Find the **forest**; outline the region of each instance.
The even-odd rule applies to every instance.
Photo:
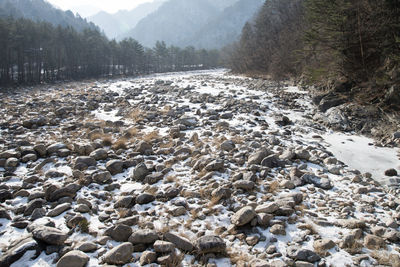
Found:
[[[334,86],[335,82],[340,81],[349,88],[356,86],[372,86],[386,89],[400,81],[400,1],[393,0],[270,0],[265,2],[255,19],[244,26],[240,40],[229,47],[225,48],[226,63],[234,72],[266,75],[277,80],[296,78],[308,83],[328,87]]]
[[[70,26],[55,26],[46,22],[35,22],[28,19],[7,17],[0,20],[0,86],[5,86],[27,84],[37,84],[48,82],[128,75],[137,75],[157,72],[178,71],[213,68],[218,65],[219,51],[197,50],[193,47],[180,48],[173,46],[168,46],[163,42],[157,42],[153,48],[146,48],[136,41],[130,38],[121,41],[109,40],[97,29],[89,28],[79,31]]]

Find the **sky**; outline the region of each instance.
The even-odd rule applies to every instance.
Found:
[[[129,10],[132,9],[138,5],[146,2],[150,2],[153,0],[46,0],[49,2],[59,8],[66,10],[68,9],[73,11],[74,13],[78,12],[82,17],[90,16],[102,10],[110,13],[114,13],[121,9],[125,9]]]

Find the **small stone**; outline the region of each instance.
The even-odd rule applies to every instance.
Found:
[[[70,251],[60,258],[60,259],[57,263],[56,267],[72,267],[70,266],[77,267],[85,267],[89,260],[89,256],[84,253],[81,251]]]
[[[328,239],[322,239],[314,241],[314,242],[313,246],[315,251],[322,256],[326,256],[327,255],[327,251],[335,247],[336,245],[332,240]]]
[[[264,213],[271,214],[277,211],[279,208],[277,204],[273,202],[268,203],[264,204],[256,207],[255,211],[258,213]]]
[[[155,231],[147,230],[138,230],[134,232],[133,232],[131,236],[129,238],[129,243],[130,241],[133,245],[140,244],[153,244],[156,240],[160,239]]]
[[[122,161],[120,160],[111,160],[106,163],[106,169],[112,174],[110,175],[115,175],[123,172],[123,167],[124,165]]]
[[[243,208],[238,211],[232,216],[231,221],[234,225],[238,226],[242,226],[252,221],[255,216],[257,215],[253,208],[248,206]]]
[[[133,252],[133,246],[130,242],[126,242],[112,249],[105,254],[104,258],[104,262],[108,264],[115,265],[123,265],[128,263],[131,261]]]
[[[192,251],[194,247],[192,243],[187,239],[176,234],[172,233],[168,233],[164,234],[165,239],[171,242],[179,249],[185,251]]]
[[[136,203],[140,205],[142,205],[150,203],[154,201],[155,200],[155,196],[147,193],[144,193],[140,195],[136,198]]]
[[[174,251],[175,249],[175,245],[173,243],[165,241],[157,240],[153,245],[155,252],[160,253],[169,253]]]
[[[273,225],[270,229],[270,231],[272,234],[279,235],[284,235],[282,236],[286,235],[285,227],[283,225],[279,224],[277,224]]]
[[[143,252],[140,258],[140,263],[142,266],[145,265],[150,264],[156,262],[157,258],[157,254],[155,252],[151,251],[147,251]]]
[[[219,253],[224,253],[226,250],[226,245],[225,243],[220,237],[216,236],[202,236],[197,240],[196,245],[198,254]]]
[[[397,176],[398,174],[397,170],[392,168],[393,169],[389,169],[384,172],[385,175],[390,177]]]
[[[382,248],[386,248],[385,240],[377,236],[368,234],[368,235],[365,236],[364,241],[364,246],[370,249],[378,250]]]

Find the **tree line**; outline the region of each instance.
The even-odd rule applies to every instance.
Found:
[[[320,83],[340,78],[353,85],[360,85],[364,83],[380,86],[384,88],[399,82],[400,78],[400,1],[395,0],[267,0],[254,20],[246,24],[242,31],[241,40],[229,47],[225,48],[225,59],[228,66],[237,72],[258,73],[269,75],[277,80],[296,77],[301,77],[309,82]]]
[[[157,42],[154,48],[147,48],[131,38],[120,41],[109,40],[96,29],[89,28],[79,32],[71,27],[54,26],[45,22],[36,22],[26,19],[5,18],[0,20],[0,86],[6,86],[20,84],[36,84],[47,82],[127,75],[136,75],[157,72],[180,71],[211,68],[218,66],[219,51],[197,50],[193,47],[181,48],[167,45],[163,42]]]

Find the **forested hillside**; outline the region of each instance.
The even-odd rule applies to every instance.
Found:
[[[121,10],[114,14],[102,11],[88,18],[89,21],[91,21],[97,25],[104,31],[108,38],[118,38],[132,28],[136,26],[139,21],[158,9],[165,0],[159,0],[151,2],[147,3],[143,3],[132,10]]]
[[[222,1],[200,0],[168,0],[161,7],[141,20],[135,27],[122,36],[127,37],[131,37],[148,46],[153,46],[158,40],[162,40],[169,44],[175,45],[181,47],[191,45],[198,48],[219,49],[235,41],[240,35],[240,30],[247,20],[251,19],[255,15],[257,10],[262,6],[263,0],[226,0]]]
[[[387,89],[394,85],[398,84],[400,77],[399,65],[400,61],[400,2],[392,0],[335,0],[331,1],[317,0],[268,0],[264,5],[253,22],[247,23],[243,29],[241,38],[237,43],[226,49],[230,55],[228,63],[233,70],[239,72],[267,74],[277,79],[290,78],[300,78],[311,84],[318,84],[328,87],[337,85],[337,81],[341,81],[341,89],[349,89],[357,86]]]
[[[57,26],[59,25],[65,27],[70,26],[78,31],[82,31],[87,28],[96,29],[98,28],[92,23],[87,22],[86,19],[76,16],[70,11],[63,11],[55,8],[50,4],[46,1],[42,0],[0,0],[0,18],[6,18],[8,17],[29,19],[38,22],[48,22],[52,24]]]
[[[9,19],[0,19],[0,72],[0,85],[25,84],[32,84],[62,80],[101,77],[109,77],[117,75],[133,75],[156,72],[186,70],[215,67],[218,62],[218,55],[217,51],[196,50],[192,47],[182,49],[175,47],[169,47],[159,41],[153,49],[146,48],[133,39],[126,39],[120,42],[110,41],[97,30],[88,28],[82,31],[77,31],[71,27],[56,27],[46,22],[35,22],[25,19]]]

